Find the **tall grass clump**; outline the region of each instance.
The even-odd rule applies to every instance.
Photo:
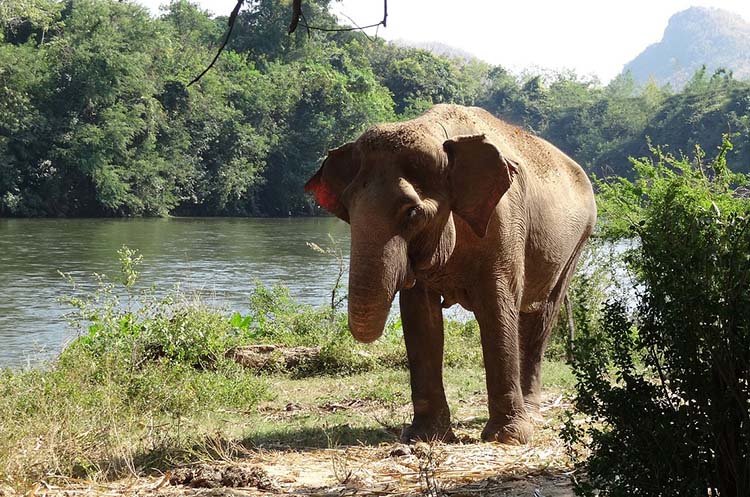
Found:
[[[633,301],[614,298],[605,304],[599,331],[585,334],[576,342],[577,407],[593,421],[581,428],[569,423],[566,433],[570,441],[590,444],[581,464],[588,477],[577,486],[581,495],[631,496],[662,496],[666,495],[735,497],[750,495],[750,274],[750,202],[747,176],[730,173],[725,162],[732,145],[726,138],[717,156],[708,163],[699,149],[693,159],[678,158],[654,148],[655,161],[645,159],[633,161],[638,177],[600,185],[599,202],[604,236],[615,240],[626,238],[636,241],[627,255],[628,264],[637,281]]]

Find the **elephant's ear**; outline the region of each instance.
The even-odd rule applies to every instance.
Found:
[[[451,205],[453,212],[467,222],[478,237],[485,237],[490,217],[500,199],[510,187],[517,170],[517,164],[503,156],[495,146],[486,139],[485,135],[460,136],[445,141],[443,147],[449,157],[449,179],[451,190]]]
[[[305,185],[304,190],[313,193],[318,204],[344,221],[349,222],[349,213],[341,201],[341,195],[344,190],[351,182],[358,172],[358,168],[353,158],[354,143],[349,143],[329,151],[328,155],[317,172]]]

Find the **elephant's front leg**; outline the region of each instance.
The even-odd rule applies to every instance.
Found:
[[[400,304],[404,334],[409,365],[414,417],[411,425],[402,431],[401,440],[406,443],[418,440],[436,440],[451,441],[455,439],[450,423],[450,414],[445,395],[442,374],[444,336],[442,310],[440,304],[440,295],[428,290],[417,284],[414,288],[400,291]]]
[[[510,292],[505,292],[502,288],[493,292],[484,299],[485,305],[479,306],[475,314],[479,323],[485,368],[488,397],[489,419],[482,433],[482,439],[486,441],[496,441],[512,444],[523,444],[528,442],[533,431],[533,425],[526,413],[520,379],[519,343],[518,338],[518,312]]]

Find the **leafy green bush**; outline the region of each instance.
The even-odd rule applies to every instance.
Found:
[[[233,349],[247,345],[270,344],[288,347],[320,347],[319,360],[301,362],[291,370],[264,368],[268,372],[288,372],[298,376],[328,374],[352,374],[387,367],[405,368],[407,364],[400,319],[390,319],[383,337],[374,345],[361,345],[349,334],[346,313],[324,307],[316,308],[296,302],[284,285],[268,287],[258,283],[249,298],[248,311],[230,314],[223,309],[209,308],[198,299],[173,291],[162,297],[157,297],[154,288],[138,289],[138,269],[141,259],[135,252],[124,246],[119,252],[122,269],[121,280],[117,283],[97,274],[98,286],[97,291],[63,299],[74,308],[68,317],[74,327],[80,330],[80,336],[62,353],[59,362],[64,364],[90,360],[104,373],[112,370],[137,371],[155,363],[206,370],[222,369],[230,361],[227,357]],[[450,366],[471,366],[481,364],[478,328],[475,321],[446,320],[445,365]]]
[[[278,285],[268,288],[258,283],[250,299],[250,315],[254,317],[250,329],[251,335],[257,340],[292,346],[316,346],[331,335],[342,329],[341,315],[331,323],[329,311],[323,308],[315,309],[295,302],[289,293],[288,288]],[[345,319],[342,328],[347,328]]]
[[[112,367],[113,361],[129,368],[138,368],[146,363],[161,359],[201,369],[209,368],[222,361],[227,350],[241,339],[241,329],[232,325],[232,319],[227,319],[222,312],[209,308],[196,297],[192,298],[173,290],[161,298],[157,297],[153,288],[138,289],[138,267],[142,258],[133,250],[123,246],[118,252],[121,265],[121,280],[119,285],[102,275],[96,275],[98,286],[96,292],[63,298],[74,310],[67,315],[70,322],[81,334],[59,357],[62,362],[80,360],[80,354],[86,354]],[[75,287],[75,282],[68,277]]]
[[[578,485],[580,494],[619,496],[707,495],[750,496],[750,258],[750,200],[747,195],[748,177],[729,172],[725,157],[731,146],[727,138],[714,161],[704,163],[704,154],[699,149],[692,161],[654,150],[656,163],[646,159],[633,161],[638,177],[632,182],[624,179],[601,185],[599,197],[603,236],[610,239],[633,238],[636,242],[626,258],[638,281],[635,299],[612,299],[606,304],[598,333],[586,330],[576,344],[577,407],[593,421],[580,429],[569,423],[565,433],[571,443],[590,440],[590,455],[582,463],[589,480]]]
[[[483,363],[479,325],[475,319],[465,321],[451,320],[446,320],[445,327],[444,364],[447,367],[482,367]]]

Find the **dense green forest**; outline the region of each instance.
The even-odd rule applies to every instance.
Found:
[[[673,151],[691,152],[697,143],[709,150],[719,146],[722,132],[731,134],[735,147],[728,157],[731,168],[747,171],[750,166],[750,83],[734,79],[730,73],[698,71],[681,93],[652,83],[639,87],[627,73],[606,85],[573,73],[519,74],[475,60],[451,59],[371,38],[359,32],[324,32],[301,29],[291,36],[285,33],[292,10],[284,0],[252,0],[242,11],[228,48],[211,71],[191,88],[185,86],[213,57],[225,34],[227,18],[213,18],[185,0],[171,2],[156,19],[142,6],[110,0],[32,0],[0,3],[0,216],[266,215],[270,217],[316,213],[312,200],[301,189],[328,149],[350,139],[372,123],[409,118],[440,102],[477,105],[546,137],[596,175],[630,175],[629,157],[648,153],[647,137]],[[327,0],[305,2],[305,17],[317,26],[336,26]]]

